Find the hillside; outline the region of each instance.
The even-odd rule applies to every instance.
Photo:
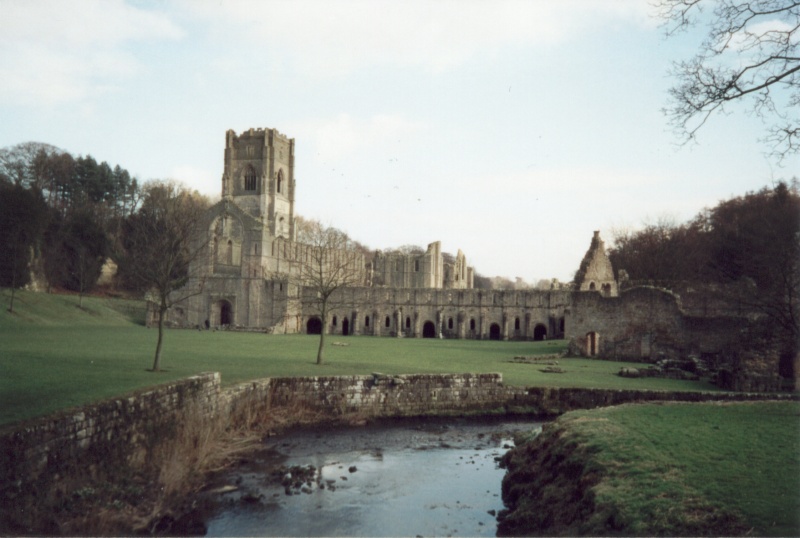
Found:
[[[3,288],[0,292],[2,309],[0,309],[0,328],[35,325],[44,326],[113,326],[144,325],[145,315],[145,305],[143,301],[98,296],[84,297],[80,306],[78,296],[73,294],[51,294],[19,290],[15,292],[13,314],[8,311],[11,298],[11,291]]]

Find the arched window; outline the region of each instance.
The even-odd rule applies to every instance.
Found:
[[[520,321],[519,317],[516,317],[515,320],[515,330],[520,330]]]
[[[390,327],[391,321],[389,316],[386,316],[385,321],[385,327]]]
[[[595,290],[596,288],[595,283],[590,281],[589,290]]]
[[[470,330],[473,331],[475,330],[476,326],[476,324],[474,318],[472,319],[470,319]]]
[[[334,316],[332,320],[332,324],[334,327],[337,326],[337,321],[338,323],[337,316]]]
[[[227,244],[226,259],[226,264],[229,265],[233,265],[233,245],[232,240],[228,240]]]
[[[278,170],[277,180],[277,184],[276,189],[278,193],[282,193],[282,187],[283,177],[282,170]]]
[[[453,329],[453,319],[451,316],[448,320],[448,329]]]
[[[415,272],[419,272],[419,260],[415,260]]]
[[[247,191],[256,191],[256,176],[255,169],[249,164],[245,171],[244,180],[244,189]]]
[[[371,317],[367,316],[365,318],[365,327],[369,327],[370,325],[370,318]]]
[[[406,324],[405,324],[407,329],[409,329],[411,326],[411,322],[410,317],[407,317],[406,320]]]

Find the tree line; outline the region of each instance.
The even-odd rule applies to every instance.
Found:
[[[119,165],[113,166],[104,161],[99,162],[90,155],[76,157],[52,145],[36,142],[26,142],[0,150],[0,241],[4,254],[0,259],[0,286],[15,289],[31,284],[32,279],[45,290],[62,289],[78,292],[80,298],[95,287],[106,259],[123,260],[124,245],[131,234],[131,224],[154,197],[159,188],[163,190],[167,186],[157,183],[143,184],[127,170]],[[118,267],[117,285],[126,290],[140,292],[147,290],[130,266],[123,264]]]
[[[670,289],[682,283],[697,284],[699,289],[714,287],[724,298],[748,311],[760,314],[768,323],[768,330],[781,347],[783,374],[789,374],[800,347],[800,187],[795,178],[789,184],[784,182],[720,202],[714,207],[705,209],[687,223],[675,223],[663,220],[636,231],[615,231],[614,244],[608,252],[613,268],[624,270],[632,282],[647,282]]]

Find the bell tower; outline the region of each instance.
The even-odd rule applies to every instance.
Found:
[[[295,238],[294,207],[295,180],[294,175],[294,141],[274,129],[251,129],[238,135],[232,130],[226,131],[226,140],[222,181],[222,198],[233,200],[238,206],[251,215],[263,221],[268,227],[271,236],[291,239]]]

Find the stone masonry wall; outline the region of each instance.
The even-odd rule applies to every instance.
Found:
[[[31,488],[45,487],[48,482],[68,473],[89,473],[98,466],[138,464],[145,458],[149,448],[174,432],[176,420],[190,408],[197,408],[204,413],[213,413],[219,404],[220,373],[206,373],[120,397],[0,429],[0,499],[14,496]]]
[[[313,408],[332,416],[356,412],[373,417],[384,417],[493,412],[521,412],[539,415],[557,415],[573,409],[585,409],[630,402],[659,400],[686,401],[763,399],[774,395],[710,392],[663,392],[655,391],[508,387],[502,384],[502,374],[451,374],[383,375],[262,379],[239,384],[222,390],[220,373],[206,373],[147,390],[4,428],[0,432],[0,500],[45,490],[62,476],[79,476],[99,468],[116,465],[137,467],[158,443],[171,438],[179,421],[189,413],[199,411],[211,417],[218,413],[227,416],[232,427],[244,420],[247,413],[269,413],[273,408],[299,406]]]

